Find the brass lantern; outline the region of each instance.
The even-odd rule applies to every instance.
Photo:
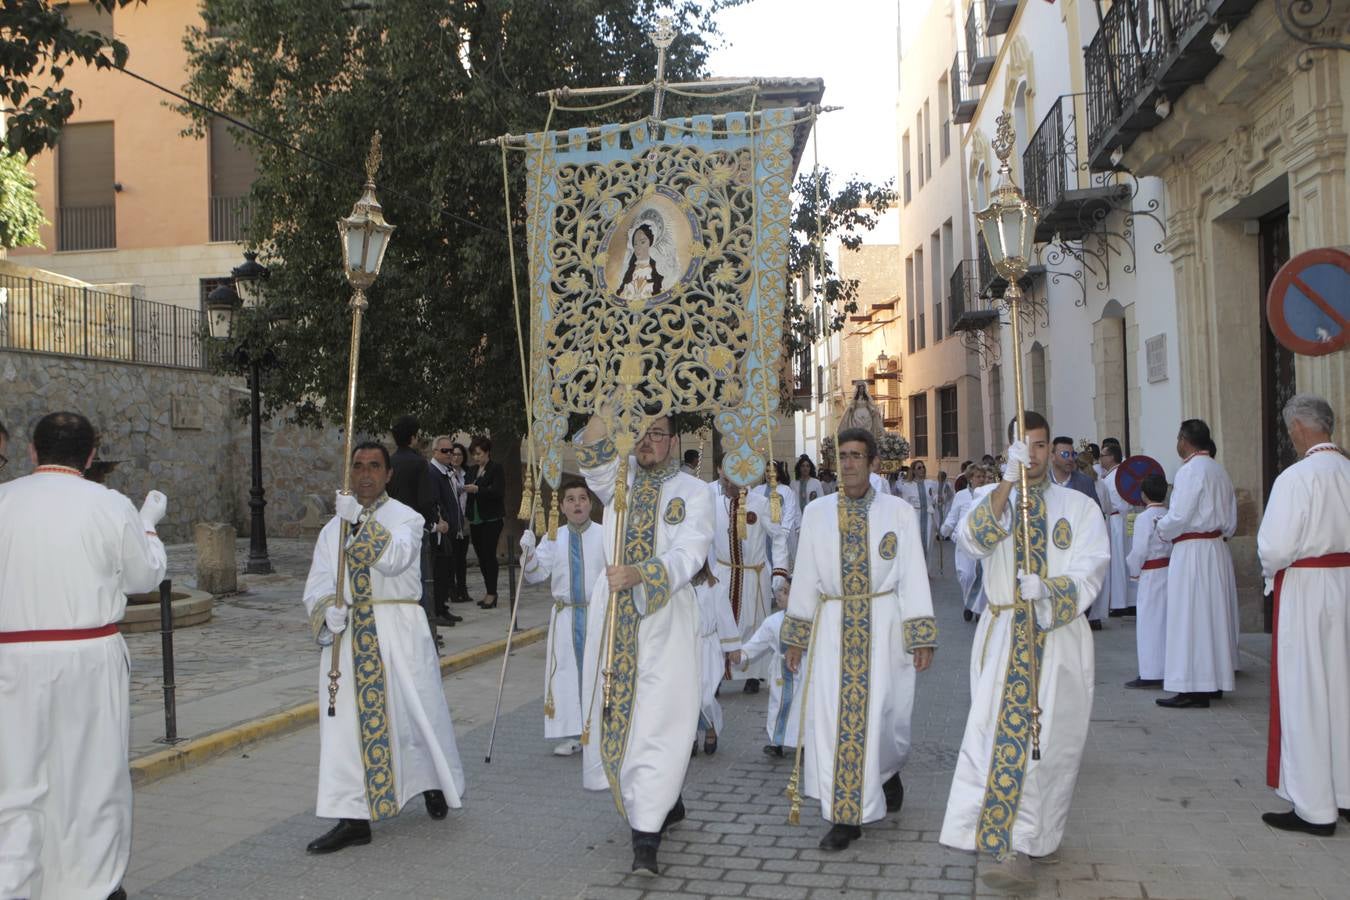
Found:
[[[344,268],[348,281],[355,290],[363,292],[372,285],[379,273],[390,235],[394,229],[383,217],[382,208],[375,195],[375,175],[381,160],[380,138],[378,131],[372,142],[365,166],[366,178],[363,195],[354,205],[351,215],[338,220],[337,226],[342,244]]]
[[[1014,286],[1027,272],[1031,264],[1035,233],[1040,211],[1026,199],[1022,191],[1012,180],[1009,157],[1014,148],[1015,138],[1010,115],[1005,112],[997,118],[997,131],[993,146],[1000,161],[999,178],[988,206],[974,214],[994,265],[1001,276]]]

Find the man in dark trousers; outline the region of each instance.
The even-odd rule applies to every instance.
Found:
[[[409,414],[394,420],[391,430],[397,448],[391,457],[392,474],[386,490],[389,497],[412,508],[422,515],[424,520],[424,542],[421,557],[423,588],[421,603],[430,623],[434,623],[436,618],[433,591],[428,588],[431,581],[432,553],[428,550],[437,520],[435,510],[436,488],[428,461],[413,445],[419,430],[418,420]]]
[[[452,567],[452,536],[461,530],[461,511],[452,485],[449,463],[454,446],[452,436],[440,434],[432,442],[432,457],[429,468],[435,491],[435,518],[427,542],[427,552],[432,556],[433,595],[436,624],[451,627],[463,619],[449,611],[448,605],[453,584]]]

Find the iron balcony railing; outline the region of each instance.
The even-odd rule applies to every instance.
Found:
[[[983,0],[971,0],[964,29],[965,49],[969,70],[969,80],[971,85],[979,86],[986,83],[992,70],[995,56],[992,40],[985,34],[985,16]]]
[[[1190,85],[1201,83],[1222,58],[1209,41],[1219,26],[1231,26],[1245,17],[1259,0],[1116,0],[1102,17],[1100,27],[1085,51],[1085,64],[1088,92],[1088,143],[1094,168],[1107,168],[1110,153],[1117,147],[1127,147],[1139,134],[1150,130],[1162,120],[1153,107],[1160,96],[1174,102]]]
[[[967,261],[963,260],[958,262],[949,280],[949,294],[948,307],[949,315],[948,332],[954,331],[956,323],[960,320],[973,299],[969,276],[969,269]]]
[[[813,387],[812,383],[813,375],[812,355],[809,347],[804,347],[795,355],[793,365],[793,398],[809,405],[812,399]]]
[[[209,240],[213,242],[233,241],[238,242],[244,240],[251,222],[252,207],[247,196],[210,196],[209,201]]]
[[[972,121],[978,103],[967,72],[964,52],[958,52],[954,57],[950,73],[951,104],[953,120],[958,124],[965,124]]]
[[[83,207],[57,207],[57,251],[75,251],[111,249],[116,247],[115,205],[111,205]]]
[[[205,321],[202,310],[155,302],[90,288],[0,273],[0,349],[40,352],[153,365],[198,369],[203,367],[202,339]]]
[[[987,8],[986,25],[986,34],[991,37],[1005,34],[1009,28],[1018,6],[1019,0],[984,0]]]
[[[1111,171],[1091,171],[1079,137],[1087,95],[1073,94],[1058,97],[1030,139],[1021,157],[1026,197],[1040,212],[1036,235],[1037,242],[1048,242],[1057,234],[1064,240],[1078,240],[1100,222],[1126,191]]]

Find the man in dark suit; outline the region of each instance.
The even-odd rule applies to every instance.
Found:
[[[436,490],[435,511],[436,515],[428,541],[428,550],[432,558],[433,592],[435,618],[436,624],[451,627],[463,618],[449,611],[448,604],[453,583],[452,566],[452,536],[461,530],[461,512],[451,481],[449,465],[450,455],[454,445],[450,435],[441,435],[434,438],[429,471]]]
[[[432,568],[429,540],[437,521],[435,509],[437,492],[428,461],[413,445],[419,430],[418,420],[409,414],[396,419],[390,428],[397,448],[391,459],[392,472],[386,491],[389,497],[414,509],[424,517],[424,541],[421,561],[423,572],[423,591],[421,602],[430,623],[436,620],[433,592],[430,588]]]
[[[1090,478],[1078,471],[1076,465],[1076,453],[1072,438],[1064,436],[1054,437],[1052,445],[1051,466],[1051,476],[1055,484],[1078,491],[1091,499],[1096,503],[1099,503],[1096,487]]]

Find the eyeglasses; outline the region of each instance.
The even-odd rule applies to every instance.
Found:
[[[1068,459],[1073,458],[1077,455],[1071,450],[1067,450],[1063,451],[1057,451],[1057,455],[1064,459]]]
[[[435,452],[448,454],[453,452],[453,448],[448,448],[444,447],[442,448],[436,448]]]
[[[655,441],[663,441],[672,437],[672,433],[660,430],[648,430],[644,435],[644,440],[649,439]]]
[[[866,452],[849,451],[847,452],[840,452],[836,455],[842,460],[859,461],[867,458]]]

